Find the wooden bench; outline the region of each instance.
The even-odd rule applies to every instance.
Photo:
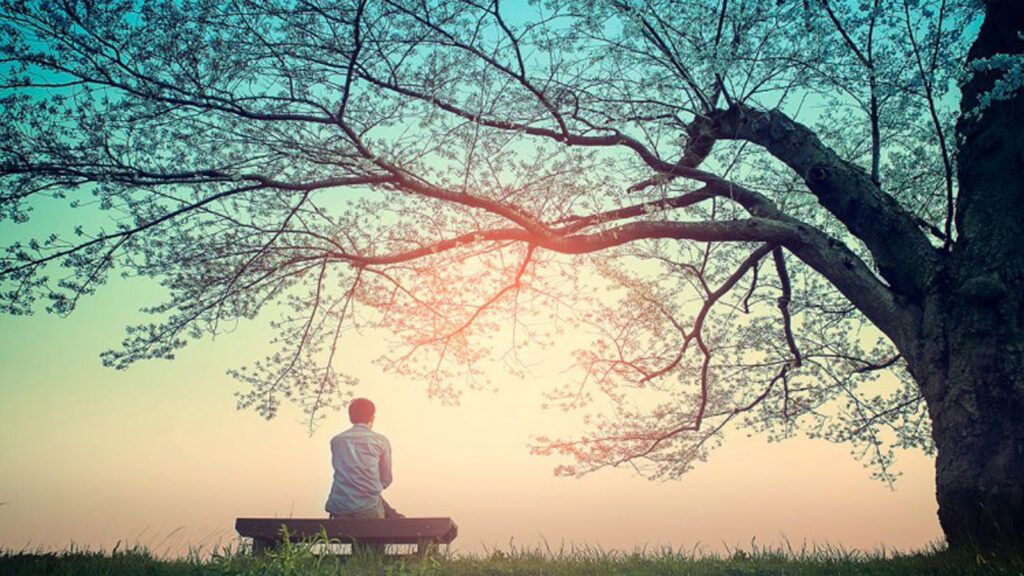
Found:
[[[282,527],[286,528],[290,542],[312,539],[325,533],[330,540],[343,543],[376,545],[393,544],[415,544],[419,555],[424,555],[430,547],[452,542],[457,535],[457,526],[451,518],[346,519],[237,518],[235,528],[241,536],[253,539],[253,553],[259,554],[280,544],[283,538]]]

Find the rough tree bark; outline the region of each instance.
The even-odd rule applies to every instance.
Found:
[[[956,228],[959,237],[927,294],[919,348],[910,366],[924,393],[930,414],[937,451],[936,483],[940,522],[950,546],[1024,545],[1024,255],[1020,248],[1024,230],[1024,97],[1019,90],[1011,100],[993,103],[980,116],[969,114],[978,104],[979,96],[991,88],[994,74],[976,74],[963,88],[962,117],[957,126],[959,192]],[[1014,0],[988,2],[984,23],[968,57],[971,62],[997,53],[1024,54],[1024,42],[1019,35],[1024,24],[1024,3]]]

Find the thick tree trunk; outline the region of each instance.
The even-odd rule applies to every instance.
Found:
[[[979,311],[979,322],[966,329],[954,330],[947,343],[937,342],[937,346],[948,350],[946,367],[939,364],[929,377],[929,407],[937,450],[936,481],[939,520],[950,546],[987,549],[1024,545],[1024,375],[1022,341],[997,343],[985,334],[985,326],[996,316],[989,310]]]
[[[977,113],[979,100],[1003,73],[977,74],[963,86],[962,117],[957,126],[958,140],[957,166],[959,190],[956,217],[957,240],[925,302],[921,354],[910,362],[924,392],[932,420],[933,436],[938,451],[936,478],[940,521],[950,546],[989,549],[1005,546],[1024,546],[1024,245],[1024,93],[1019,91],[1011,100],[994,103]],[[1019,35],[1024,24],[1024,3],[1019,0],[990,0],[986,5],[986,18],[967,59],[972,62],[996,54],[1023,54],[1024,42]]]

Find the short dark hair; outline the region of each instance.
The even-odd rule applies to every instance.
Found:
[[[362,423],[365,424],[373,420],[375,415],[375,405],[369,399],[363,398],[356,398],[350,402],[348,408],[349,416],[351,423],[356,424]]]

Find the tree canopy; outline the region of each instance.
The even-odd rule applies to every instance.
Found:
[[[5,79],[0,97],[0,310],[19,315],[41,308],[67,315],[113,273],[153,279],[166,288],[167,300],[152,304],[153,323],[129,327],[123,344],[102,357],[117,369],[149,358],[171,358],[185,343],[275,310],[278,352],[234,373],[243,386],[237,403],[272,418],[285,398],[299,405],[313,423],[348,395],[353,380],[336,367],[343,334],[364,328],[381,328],[398,340],[382,365],[427,383],[431,393],[447,400],[482,382],[488,364],[528,376],[530,349],[577,341],[563,388],[551,391],[551,406],[594,411],[591,427],[576,438],[539,438],[534,451],[572,457],[559,471],[574,474],[629,462],[648,475],[678,475],[706,456],[728,426],[738,425],[779,438],[801,433],[852,444],[879,477],[888,480],[895,447],[933,447],[922,391],[906,368],[906,353],[924,317],[921,300],[938,262],[958,241],[957,119],[962,117],[959,85],[976,73],[1005,73],[971,113],[1013,94],[1020,63],[1011,57],[967,60],[984,12],[974,0],[694,0],[537,1],[530,4],[481,0],[177,0],[97,2],[0,1],[0,52]]]

